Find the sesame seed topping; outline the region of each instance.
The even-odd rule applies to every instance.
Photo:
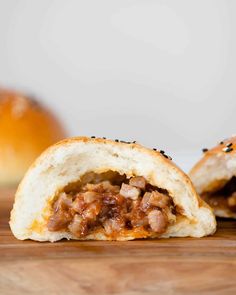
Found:
[[[230,143],[229,143],[225,146],[228,147],[230,147],[234,144]]]
[[[106,137],[101,137],[104,139],[106,139]]]
[[[208,151],[208,149],[207,148],[203,148],[202,151],[204,153]]]
[[[155,151],[157,151],[157,149],[155,148],[152,149]]]
[[[223,142],[222,140],[220,143],[221,145],[225,143]]]
[[[135,144],[137,142],[135,141],[131,142]]]
[[[91,138],[97,138],[95,136],[91,136]]]
[[[166,154],[164,150],[161,150],[159,151],[162,155],[163,156],[168,159],[171,160],[172,160],[172,156],[171,158],[170,156]]]
[[[233,148],[229,147],[226,147],[221,150],[227,153],[233,151]]]
[[[115,142],[119,142],[119,140],[117,139],[115,139]]]

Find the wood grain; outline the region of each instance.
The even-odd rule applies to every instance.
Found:
[[[219,220],[217,233],[213,236],[200,239],[186,238],[175,238],[164,240],[139,240],[127,242],[99,242],[91,241],[87,242],[65,241],[54,243],[41,243],[30,241],[18,241],[11,233],[8,225],[9,215],[13,200],[13,190],[0,190],[0,294],[116,294],[128,294],[132,295],[141,294],[186,294],[236,294],[236,221],[230,220]]]

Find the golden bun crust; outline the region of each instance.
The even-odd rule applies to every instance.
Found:
[[[66,132],[56,117],[48,110],[40,105],[34,100],[20,93],[3,89],[0,88],[0,186],[15,185],[19,182],[30,165],[43,150],[52,144],[66,137]]]
[[[18,239],[31,239],[41,241],[56,241],[63,238],[72,239],[78,239],[67,232],[49,232],[47,229],[47,222],[52,201],[56,193],[70,183],[77,181],[85,174],[92,171],[96,173],[102,173],[111,170],[128,176],[126,177],[143,176],[152,185],[167,189],[175,204],[179,206],[183,212],[183,216],[173,225],[169,227],[166,233],[157,237],[188,236],[200,237],[205,235],[214,234],[216,227],[216,223],[212,211],[206,203],[199,198],[188,176],[177,167],[173,162],[158,151],[151,150],[135,143],[129,143],[117,142],[110,140],[98,138],[77,137],[61,141],[47,149],[35,162],[30,168],[19,186],[16,194],[14,206],[11,215],[10,225],[13,233]],[[92,239],[105,240],[109,238],[98,232],[90,235],[85,239]],[[129,240],[137,237],[131,233],[130,235],[120,236],[118,240]]]
[[[197,191],[200,195],[204,193],[212,192],[216,191],[220,189],[234,176],[236,176],[236,135],[222,141],[214,147],[208,150],[204,153],[202,158],[195,164],[189,173],[189,175]],[[216,216],[225,217],[229,217],[236,218],[236,213],[230,212],[230,210],[221,208],[222,209],[216,209],[215,212]]]
[[[191,176],[192,175],[198,172],[201,168],[208,160],[209,159],[213,157],[218,157],[222,155],[225,156],[225,155],[229,155],[234,157],[236,153],[236,136],[235,136],[228,138],[220,142],[215,146],[213,148],[209,149],[205,152],[204,152],[203,156],[193,167],[190,172]],[[226,149],[228,144],[230,144],[232,143],[229,148],[233,150],[227,153],[226,152],[224,149]]]

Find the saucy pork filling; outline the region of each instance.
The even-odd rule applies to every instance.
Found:
[[[128,179],[125,175],[121,175],[115,172],[110,171],[102,174],[89,173],[84,176],[79,182],[69,185],[55,197],[55,201],[53,202],[52,213],[47,225],[50,231],[55,231],[64,230],[71,233],[78,238],[84,237],[97,231],[102,232],[107,236],[114,237],[126,234],[130,231],[140,233],[139,237],[149,236],[154,233],[160,234],[165,232],[169,224],[176,222],[176,209],[171,198],[166,190],[148,184],[144,177],[140,176]]]
[[[204,200],[211,206],[214,208],[221,209],[227,209],[233,212],[236,212],[236,178],[235,176],[231,178],[231,180],[226,183],[223,188],[213,192],[208,192],[201,195]]]

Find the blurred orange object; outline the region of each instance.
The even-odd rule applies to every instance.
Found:
[[[56,117],[48,110],[42,106],[36,101],[20,93],[15,92],[3,89],[0,89],[0,186],[4,186],[15,185],[19,183],[29,166],[42,151],[52,144],[66,137],[66,132]]]

